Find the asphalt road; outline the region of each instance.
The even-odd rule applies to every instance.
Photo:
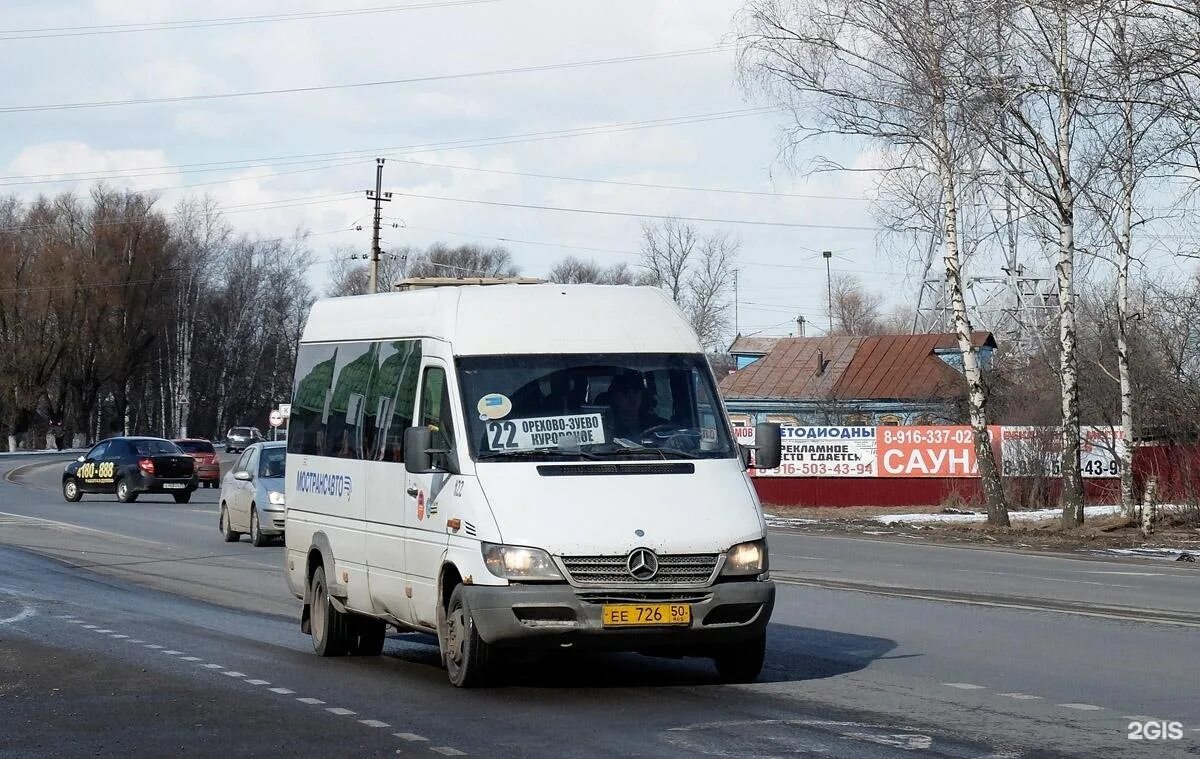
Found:
[[[322,660],[297,628],[298,605],[282,581],[282,548],[222,543],[216,528],[216,491],[199,490],[189,505],[145,497],[130,505],[100,496],[65,504],[57,490],[59,467],[0,457],[0,472],[25,467],[0,488],[0,756],[231,755],[375,755],[654,756],[1200,756],[1200,681],[1196,678],[1200,630],[1200,570],[1154,562],[1095,560],[776,532],[771,536],[773,574],[780,583],[765,672],[753,686],[720,686],[707,660],[656,660],[633,655],[567,656],[511,663],[500,686],[484,691],[453,690],[436,664],[436,643],[423,635],[394,635],[382,657]],[[1130,721],[1179,721],[1182,739],[1129,741]]]

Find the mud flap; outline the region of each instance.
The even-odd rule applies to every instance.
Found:
[[[437,638],[439,650],[439,666],[445,669],[446,663],[446,652],[444,643],[446,632],[445,628],[446,622],[446,611],[444,606],[440,601],[437,605],[436,613]]]
[[[300,628],[302,633],[311,635],[311,608],[309,603],[304,603],[302,610],[300,624]]]

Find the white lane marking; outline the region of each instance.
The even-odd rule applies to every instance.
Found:
[[[113,630],[96,628],[91,631],[100,634],[109,634],[114,632]]]
[[[129,637],[129,636],[122,634],[117,634],[115,633],[109,636],[115,639],[125,639]]]
[[[190,656],[186,657],[182,657],[182,661],[194,662],[201,661],[200,657]]]
[[[339,716],[348,716],[356,714],[354,711],[340,707],[330,707],[325,710]]]
[[[386,728],[391,726],[388,723],[372,719],[359,720],[359,723],[372,728]]]
[[[852,592],[889,597],[913,599],[982,607],[1062,614],[1108,619],[1127,622],[1131,621],[1143,623],[1200,628],[1200,622],[1153,616],[1154,611],[1130,607],[1127,614],[1117,614],[1016,603],[977,600],[958,598],[930,593],[912,592],[899,588],[891,588],[883,586],[869,588],[860,587],[831,586],[823,584],[819,579],[804,580],[781,577],[772,577],[776,583],[831,591]],[[1143,616],[1131,616],[1136,612]],[[985,549],[962,549],[966,550],[987,550]]]
[[[70,619],[69,618],[68,623],[75,624],[80,624],[80,625],[84,624],[84,620],[74,619]]]
[[[70,523],[6,512],[0,512],[0,517],[11,517],[28,522],[36,522],[50,525],[70,531],[86,532],[101,535],[118,538],[127,542],[136,542],[154,546],[167,545],[162,542],[154,541],[133,537],[127,534],[86,527]],[[24,526],[37,526],[35,525],[20,525]]]
[[[35,612],[33,608],[25,605],[19,613],[11,617],[4,619],[0,619],[0,624],[8,624],[20,622],[34,616]]]
[[[82,628],[87,629],[93,630],[98,629],[97,625],[84,624]]]
[[[140,639],[128,639],[126,642],[133,644],[141,644],[145,643],[145,641]]]
[[[971,690],[984,689],[984,686],[968,683],[942,683],[946,686],[963,690]]]
[[[257,686],[270,685],[269,681],[258,679],[253,679],[251,680],[245,680],[246,683]]]
[[[997,695],[1018,700],[1032,700],[1041,699],[1041,697],[1039,696],[1015,692],[1009,693],[999,693]]]
[[[1122,719],[1134,721],[1147,722],[1158,721],[1157,718],[1151,716],[1145,715],[1124,715]]]
[[[144,647],[148,649],[155,650],[160,650],[164,648],[163,646],[155,644],[145,644]]]
[[[1077,572],[1085,574],[1112,575],[1137,576],[1153,577],[1164,576],[1163,573],[1130,571],[1099,571],[1077,570]]]
[[[893,746],[912,751],[927,750],[932,747],[933,740],[930,736],[914,734],[903,734],[881,735],[873,733],[848,732],[839,734],[844,738],[865,741],[889,746]]]
[[[465,756],[466,753],[450,747],[431,747],[430,750],[446,756]]]
[[[229,676],[235,678],[241,678],[246,676],[245,674],[237,671],[227,670],[222,672],[223,675]]]
[[[323,704],[326,702],[315,698],[311,698],[304,697],[298,698],[296,700],[303,703],[313,705],[318,705]]]
[[[410,742],[415,742],[428,741],[428,738],[412,733],[393,733],[394,736]]]
[[[200,665],[205,668],[213,670],[217,670],[224,669],[222,665],[211,663]]]
[[[272,692],[283,695],[291,695],[296,692],[287,688],[279,687],[275,688],[268,689]]]
[[[1086,711],[1094,711],[1103,710],[1103,707],[1084,703],[1063,703],[1056,706]]]
[[[159,652],[168,655],[176,656],[182,653],[181,651],[173,650],[163,650]]]

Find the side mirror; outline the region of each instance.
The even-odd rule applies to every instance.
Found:
[[[84,463],[86,461],[86,457],[85,455],[81,455],[77,457],[76,461],[80,463]]]
[[[420,426],[406,429],[404,435],[404,458],[406,471],[413,474],[428,474],[438,472],[457,472],[457,463],[452,451],[432,448],[432,434],[428,427]]]
[[[772,469],[779,467],[781,460],[781,426],[776,423],[760,423],[755,426],[755,468]]]
[[[404,435],[404,459],[406,471],[415,474],[424,474],[436,471],[433,466],[431,446],[432,438],[430,430],[424,426],[406,428]]]
[[[251,481],[252,477],[250,472],[245,470],[241,470],[234,472],[233,477],[235,480],[244,481]]]

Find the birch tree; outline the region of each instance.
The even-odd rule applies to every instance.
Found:
[[[750,87],[789,107],[794,122],[789,137],[795,144],[830,134],[854,136],[905,160],[892,163],[918,169],[936,182],[942,199],[938,222],[941,230],[942,260],[956,337],[963,359],[969,414],[990,525],[1009,525],[1008,511],[988,430],[986,390],[964,295],[958,206],[966,167],[977,150],[963,110],[968,106],[959,77],[962,41],[975,39],[981,34],[977,7],[953,0],[911,3],[900,0],[751,0],[742,13],[740,38],[742,68]]]
[[[1080,438],[1076,306],[1077,225],[1079,188],[1091,180],[1082,164],[1077,163],[1078,140],[1088,104],[1083,94],[1096,84],[1096,45],[1101,6],[1091,0],[1041,0],[1024,5],[994,5],[995,22],[1003,32],[996,37],[996,48],[967,47],[968,78],[979,81],[978,107],[967,111],[976,118],[975,127],[987,141],[991,157],[1038,201],[1034,207],[1056,236],[1055,275],[1057,294],[1062,486],[1061,498],[1063,526],[1074,527],[1084,522],[1084,493],[1080,465]]]

